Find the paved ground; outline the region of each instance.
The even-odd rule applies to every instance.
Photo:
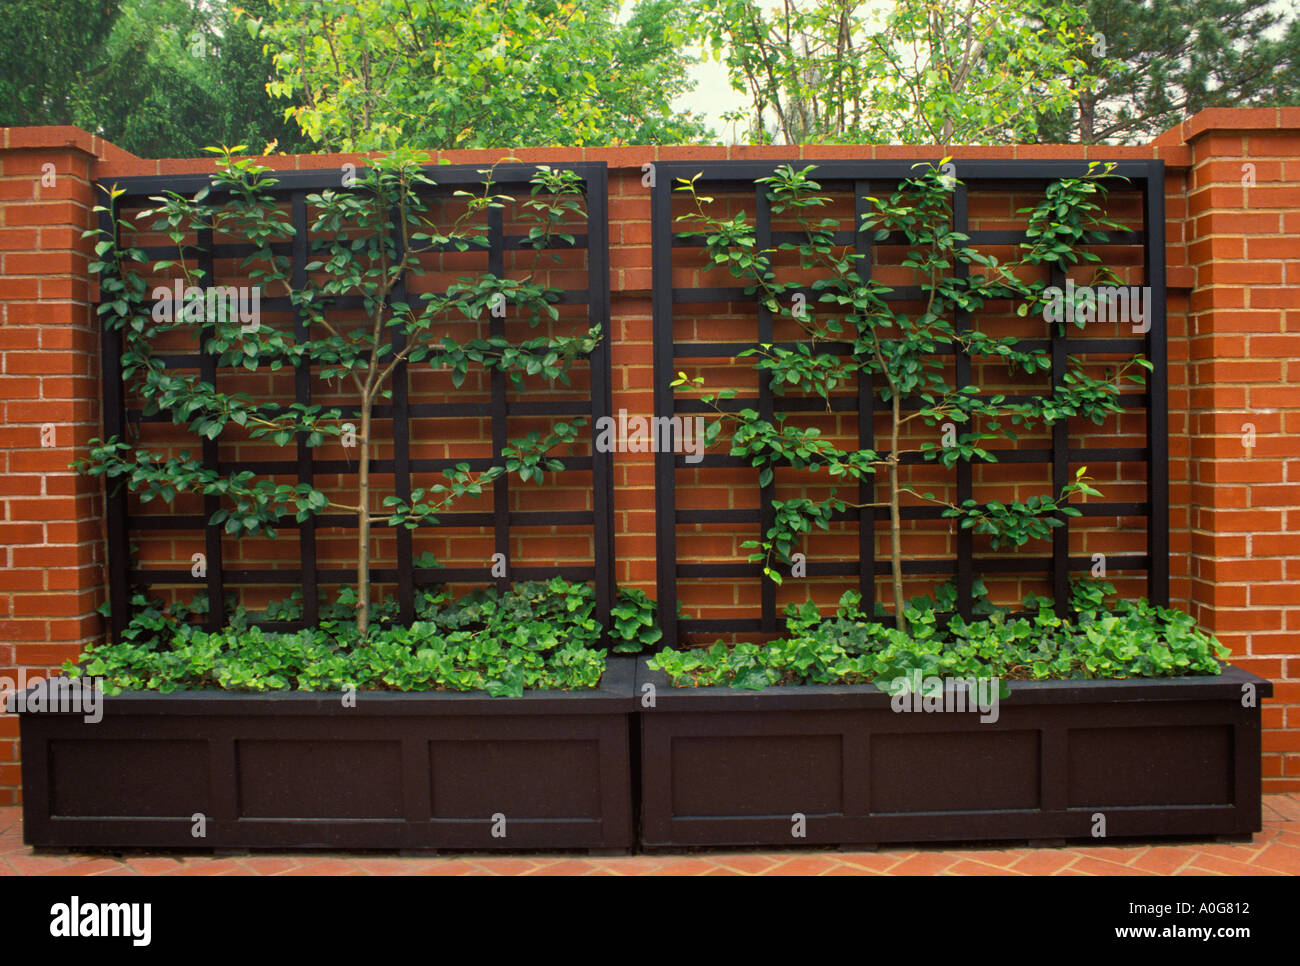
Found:
[[[577,854],[465,855],[407,858],[381,853],[327,854],[254,854],[231,858],[164,854],[86,855],[36,855],[22,843],[20,808],[0,808],[0,875],[588,875],[932,875],[1300,875],[1300,793],[1264,797],[1264,829],[1249,843],[1184,842],[1157,845],[1085,846],[1075,848],[935,849],[886,848],[876,852],[824,852],[794,849],[775,852],[694,852],[689,854],[593,858]]]

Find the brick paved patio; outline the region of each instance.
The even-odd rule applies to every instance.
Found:
[[[0,808],[0,875],[592,875],[1062,875],[1081,876],[1146,875],[1300,875],[1300,793],[1264,797],[1264,829],[1249,843],[1181,842],[1157,845],[1104,845],[1058,848],[881,849],[877,852],[825,852],[793,849],[779,852],[740,851],[596,858],[580,854],[531,854],[509,855],[455,854],[444,857],[400,857],[384,853],[331,854],[327,853],[258,854],[224,857],[147,853],[118,855],[35,855],[22,841],[20,808]]]

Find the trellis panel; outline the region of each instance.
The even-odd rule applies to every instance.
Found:
[[[300,585],[303,589],[303,621],[260,621],[266,629],[284,630],[317,623],[317,590],[321,583],[354,581],[356,568],[321,567],[317,559],[317,530],[322,527],[355,528],[355,516],[325,513],[299,524],[290,517],[276,524],[276,530],[299,535],[299,567],[232,569],[222,559],[222,529],[206,522],[219,503],[208,497],[202,514],[132,516],[125,493],[110,487],[107,499],[107,534],[112,634],[118,640],[128,621],[131,586],[206,586],[211,608],[207,623],[212,630],[225,624],[225,589],[263,584]],[[490,402],[425,403],[410,398],[407,362],[394,369],[391,404],[373,406],[373,419],[393,421],[392,459],[371,458],[371,474],[394,474],[394,495],[410,498],[412,476],[437,472],[462,462],[482,471],[493,458],[414,458],[411,454],[411,419],[456,420],[491,417],[493,453],[507,441],[511,417],[588,417],[591,430],[611,412],[607,167],[603,162],[560,165],[580,177],[585,191],[586,225],[570,245],[558,238],[549,250],[585,249],[585,286],[564,289],[558,304],[587,306],[587,325],[600,325],[604,336],[587,358],[589,390],[586,402],[511,397],[507,376],[493,370]],[[594,449],[591,456],[564,457],[565,472],[586,472],[590,481],[590,510],[510,510],[510,483],[501,477],[494,486],[492,511],[440,512],[437,523],[422,527],[488,529],[498,552],[509,552],[512,529],[527,526],[589,526],[594,550],[589,565],[510,567],[506,581],[556,577],[595,583],[598,620],[607,628],[614,599],[612,455]],[[342,187],[337,170],[273,172],[278,183],[267,190],[286,201],[295,232],[291,241],[271,245],[273,253],[291,258],[291,284],[297,289],[307,282],[306,266],[316,250],[309,235],[307,194]],[[396,585],[400,621],[412,620],[415,588],[435,582],[494,583],[489,567],[414,568],[411,530],[396,527],[396,560],[371,568],[372,583]],[[140,524],[175,532],[194,531],[207,556],[207,578],[192,578],[190,571],[132,567],[129,542]],[[323,475],[356,473],[355,461],[323,458],[300,438],[290,460],[224,459],[220,438],[202,442],[203,463],[226,472],[282,473],[308,484]],[[122,379],[122,335],[102,328],[104,437],[125,436],[144,421],[171,422],[168,414],[147,418],[127,408]],[[170,191],[189,196],[211,186],[208,174],[116,179],[118,211],[149,206],[148,198]],[[482,184],[486,170],[474,165],[426,166],[425,172],[437,185],[420,189],[436,200]],[[493,209],[488,226],[490,246],[482,252],[487,270],[504,275],[506,251],[533,251],[526,236],[504,234],[501,212]],[[207,230],[197,237],[198,260],[208,284],[218,283],[212,272],[216,258],[239,258],[253,252],[253,245],[215,243]],[[492,172],[493,192],[527,199],[536,165],[498,165]],[[212,355],[199,353],[158,353],[167,367],[193,369],[220,390],[223,374]],[[294,313],[293,332],[300,339],[307,336],[307,320],[285,296],[261,299],[263,311]],[[311,404],[312,369],[302,364],[294,371],[293,398],[275,401]],[[505,322],[486,313],[480,324],[483,335],[504,335]],[[151,260],[174,257],[173,247],[135,245]],[[333,298],[328,308],[343,310],[360,308],[359,296]],[[404,343],[400,327],[391,328],[394,350]],[[406,295],[404,281],[389,297],[399,301]],[[357,407],[339,406],[346,419],[360,411]],[[99,227],[120,231],[104,214]],[[209,198],[220,199],[224,192],[213,188]]]
[[[1163,161],[1115,161],[1112,187],[1141,192],[1141,229],[1108,232],[1108,244],[1141,250],[1142,285],[1151,287],[1150,330],[1128,338],[1079,337],[1070,332],[1018,340],[1022,350],[1050,351],[1052,386],[1060,385],[1070,353],[1142,354],[1154,364],[1142,393],[1125,393],[1119,403],[1145,412],[1146,442],[1142,447],[1070,446],[1066,422],[1054,424],[1050,446],[998,451],[999,463],[1042,463],[1050,467],[1054,493],[1066,483],[1070,462],[1142,463],[1146,468],[1146,499],[1080,503],[1083,516],[1145,516],[1147,523],[1147,552],[1106,555],[1111,569],[1146,571],[1148,599],[1161,606],[1168,603],[1168,410]],[[888,193],[929,159],[878,161],[854,160],[789,161],[658,163],[652,201],[654,360],[654,411],[660,418],[709,412],[700,401],[676,397],[671,384],[683,360],[734,359],[744,350],[773,340],[770,312],[755,304],[751,340],[710,342],[679,339],[677,304],[756,303],[742,285],[684,287],[674,283],[675,252],[703,245],[700,236],[684,237],[673,219],[673,194],[682,179],[694,179],[701,193],[719,199],[738,196],[745,211],[753,211],[758,249],[803,239],[795,232],[772,230],[766,186],[754,183],[785,163],[798,169],[810,164],[824,194],[851,200],[855,229],[867,208],[864,195]],[[680,578],[762,579],[757,616],[666,620],[663,646],[675,646],[681,633],[770,633],[777,629],[776,591],[757,563],[700,563],[683,557],[677,549],[679,524],[757,525],[764,534],[770,525],[772,484],[761,490],[758,510],[681,508],[677,499],[677,471],[687,465],[682,453],[660,452],[655,456],[657,575],[660,615],[677,614]],[[1091,558],[1069,554],[1070,517],[1060,516],[1064,524],[1053,531],[1048,555],[975,556],[970,530],[957,530],[954,556],[904,559],[904,574],[950,576],[956,583],[959,613],[971,615],[973,580],[981,573],[1049,574],[1058,610],[1065,608],[1070,573],[1089,570]],[[973,247],[1019,244],[1027,236],[1018,229],[969,230],[968,196],[971,191],[1021,193],[1039,191],[1053,180],[1084,175],[1088,164],[1076,161],[953,160],[949,172],[958,179],[953,202],[953,230],[969,234]],[[836,519],[858,519],[858,560],[807,562],[808,577],[852,577],[869,614],[875,603],[875,580],[891,572],[889,559],[876,559],[875,525],[888,519],[888,507],[851,510]],[[875,449],[873,415],[881,410],[869,376],[862,379],[855,397],[831,397],[831,410],[856,415],[859,447]],[[757,394],[739,396],[728,405],[754,408],[767,420],[776,412],[806,412],[824,405],[821,399],[774,398],[761,373]],[[836,231],[834,241],[865,255],[859,272],[871,273],[873,244],[867,232]],[[961,460],[952,473],[958,503],[973,496],[972,463]],[[706,470],[747,466],[746,460],[713,453],[696,466]],[[970,383],[971,359],[959,349],[944,353],[955,355],[955,386]],[[903,520],[941,519],[939,506],[905,506]],[[919,297],[920,286],[895,285],[885,299],[900,303]],[[860,504],[880,499],[881,488],[868,480],[857,489]],[[961,310],[953,318],[958,332],[972,323]],[[821,345],[818,351],[846,353],[848,347]],[[803,287],[810,307],[819,293]],[[923,461],[904,457],[905,465]],[[1032,397],[1007,396],[1013,402]]]

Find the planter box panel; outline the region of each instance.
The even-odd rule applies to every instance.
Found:
[[[517,739],[474,741],[437,741],[430,743],[433,815],[437,819],[470,819],[501,813],[509,819],[563,818],[596,820],[600,813],[600,774],[599,741],[594,739],[556,740]],[[559,774],[567,776],[564,783],[554,783],[550,777]]]
[[[551,848],[626,849],[633,844],[629,719],[635,708],[633,660],[615,658],[598,690],[492,699],[482,695],[361,693],[355,707],[344,707],[340,695],[268,694],[127,694],[103,699],[103,721],[88,725],[79,714],[48,712],[21,715],[25,842],[34,846],[85,848],[165,848],[490,849]]]
[[[840,769],[843,758],[841,735],[834,734],[775,735],[718,737],[674,736],[671,753],[673,773],[685,776],[709,776],[708,780],[673,782],[672,814],[679,816],[708,816],[726,812],[742,815],[789,815],[795,812],[833,814],[843,813],[843,783]]]
[[[188,819],[195,811],[203,811],[209,806],[206,785],[209,768],[207,746],[199,741],[119,740],[110,758],[102,755],[102,742],[93,740],[61,739],[49,742],[50,778],[48,793],[51,816],[164,817]],[[202,790],[197,799],[193,790]]]
[[[888,695],[871,686],[785,687],[747,693],[723,688],[676,689],[641,664],[637,691],[652,685],[656,704],[640,713],[642,841],[648,847],[831,845],[1064,838],[1092,840],[1099,812],[1105,818],[1107,838],[1248,834],[1260,829],[1260,708],[1242,706],[1242,685],[1250,685],[1259,699],[1272,694],[1271,683],[1230,666],[1218,677],[1151,681],[1013,682],[995,721],[981,722],[979,712],[894,712]]]
[[[1234,776],[1233,732],[1230,724],[1196,726],[1132,727],[1123,729],[1122,740],[1117,742],[1115,729],[1072,729],[1069,734],[1069,783],[1068,802],[1071,807],[1174,805],[1232,805]]]
[[[402,817],[401,744],[394,742],[340,739],[336,740],[242,740],[235,743],[239,818],[337,818],[396,819]]]
[[[870,803],[872,813],[957,812],[980,810],[1031,809],[1041,806],[1040,744],[1038,731],[988,731],[908,734],[888,733],[890,722],[863,720],[858,727],[871,729],[870,776],[906,776],[906,781],[872,781]],[[879,718],[886,712],[874,712],[867,715]]]

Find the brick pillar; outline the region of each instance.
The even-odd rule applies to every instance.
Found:
[[[94,330],[87,269],[93,245],[80,234],[92,224],[94,139],[76,128],[0,128],[0,407],[4,407],[0,428],[0,675],[16,681],[20,667],[37,674],[78,656],[84,643],[100,633],[102,620],[94,611],[103,599],[101,484],[67,468],[98,432],[98,341]],[[19,801],[18,729],[16,717],[0,714],[0,805]]]
[[[1264,709],[1263,763],[1266,791],[1300,790],[1300,518],[1300,455],[1295,442],[1300,430],[1300,129],[1300,109],[1208,110],[1182,125],[1181,137],[1191,146],[1194,158],[1188,185],[1188,253],[1197,274],[1190,316],[1191,434],[1191,567],[1193,615],[1233,650],[1233,662],[1275,681],[1275,697]]]
[[[628,148],[603,152],[597,157],[610,165],[610,223],[612,408],[615,416],[624,409],[630,418],[654,415],[653,328],[651,306],[651,188],[643,183],[642,165],[656,161],[655,148]],[[614,456],[615,473],[615,571],[618,584],[641,589],[656,598],[655,492],[654,488],[655,454],[616,452]]]

